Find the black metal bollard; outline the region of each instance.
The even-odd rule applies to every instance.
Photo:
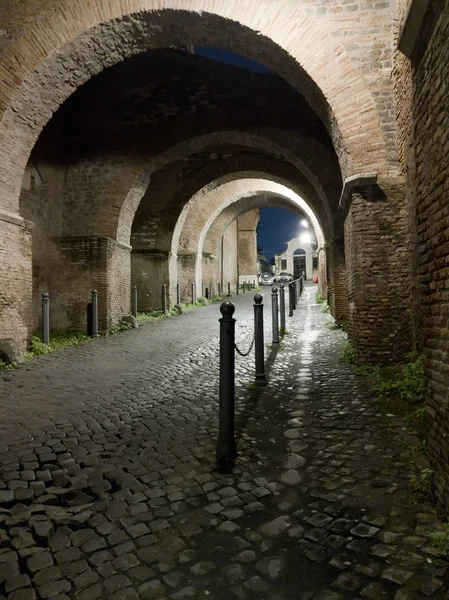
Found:
[[[95,291],[92,291],[92,337],[99,337],[98,326],[98,294],[97,290],[93,290]]]
[[[285,287],[283,283],[281,283],[280,286],[279,298],[280,310],[280,325],[282,330],[284,331],[285,329]]]
[[[178,282],[176,285],[176,292],[177,304],[179,305],[181,303],[180,290],[180,285]]]
[[[132,296],[131,300],[132,310],[132,314],[137,320],[137,308],[138,304],[137,299],[137,286],[134,286],[132,290]]]
[[[255,385],[266,385],[267,381],[266,380],[264,354],[264,340],[263,317],[263,297],[259,294],[254,295],[254,324],[255,346]]]
[[[230,297],[231,297],[231,284],[232,283],[228,282],[228,292],[227,296]]]
[[[46,292],[42,294],[42,340],[45,345],[49,345],[49,294]]]
[[[279,344],[279,333],[278,310],[278,289],[275,285],[272,289],[272,344],[275,345]]]
[[[293,292],[292,297],[293,295],[293,310],[296,310],[296,301],[297,303],[296,294],[296,281],[293,281],[292,284],[292,288]]]
[[[294,283],[290,282],[288,288],[289,286],[289,317],[292,317],[293,315],[293,284]]]
[[[239,295],[239,278],[237,278],[236,285],[236,294]]]
[[[209,299],[211,300],[213,296],[212,295],[213,290],[213,286],[211,282],[209,285]]]
[[[167,289],[166,284],[163,284],[162,287],[162,310],[163,314],[166,314],[167,312]]]
[[[191,285],[191,297],[192,305],[194,305],[196,301],[195,296],[195,285],[193,282]]]
[[[216,456],[219,461],[231,461],[236,458],[237,453],[234,430],[235,380],[235,320],[233,316],[235,308],[231,302],[227,301],[221,304],[220,311],[222,316],[219,320],[220,324],[220,363],[219,396],[219,431]]]

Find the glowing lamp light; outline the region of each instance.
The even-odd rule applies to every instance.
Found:
[[[312,237],[310,233],[308,232],[303,232],[299,237],[300,244],[301,243],[311,243],[312,241]]]
[[[309,226],[309,224],[307,220],[303,219],[300,221],[300,225],[303,227],[308,228]]]

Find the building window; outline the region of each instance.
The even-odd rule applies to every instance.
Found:
[[[287,269],[287,261],[286,259],[282,259],[281,262],[281,270],[283,271]]]
[[[318,258],[319,257],[315,256],[313,258],[313,263],[312,267],[313,269],[317,269],[318,267]]]

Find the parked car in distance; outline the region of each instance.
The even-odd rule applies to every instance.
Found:
[[[278,281],[281,282],[289,282],[293,280],[293,277],[290,273],[286,272],[281,272],[278,277]]]
[[[260,275],[259,281],[260,285],[271,285],[275,282],[275,278],[273,274],[271,273],[265,272]]]

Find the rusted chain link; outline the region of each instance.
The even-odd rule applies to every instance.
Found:
[[[237,344],[234,344],[235,349],[240,356],[244,357],[248,356],[253,348],[255,340],[255,335],[253,335],[253,338],[250,346],[247,352],[245,353],[244,353],[238,348]]]

